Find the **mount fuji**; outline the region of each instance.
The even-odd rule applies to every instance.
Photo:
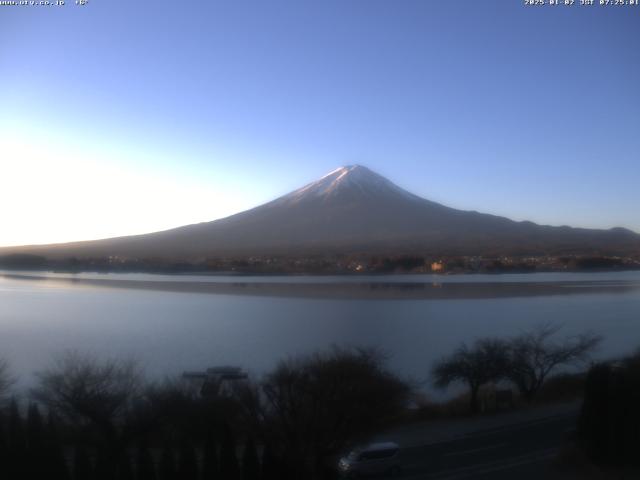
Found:
[[[15,247],[0,249],[0,254],[27,253],[56,258],[75,256],[79,258],[116,256],[132,258],[147,258],[152,257],[188,260],[220,256],[290,255],[354,253],[455,255],[528,255],[591,254],[624,255],[640,253],[640,235],[622,228],[604,230],[537,225],[531,222],[518,222],[499,216],[455,209],[427,200],[408,192],[364,166],[354,165],[338,168],[312,183],[263,205],[225,218],[154,233],[101,240],[39,246]]]

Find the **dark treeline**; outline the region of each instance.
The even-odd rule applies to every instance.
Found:
[[[180,379],[146,383],[134,361],[100,361],[90,356],[76,353],[63,354],[48,370],[38,373],[38,382],[27,401],[7,399],[0,415],[0,478],[22,479],[117,480],[194,480],[217,479],[233,480],[330,478],[334,476],[334,458],[350,446],[382,428],[406,408],[411,388],[384,367],[384,358],[374,350],[333,348],[329,352],[285,360],[261,380],[199,385]],[[10,394],[7,366],[3,362],[0,376],[5,382],[0,393]]]
[[[583,405],[578,426],[579,440],[588,456],[598,464],[627,467],[640,465],[640,351],[633,355],[620,361],[600,363],[592,366],[587,375]]]
[[[148,434],[130,435],[129,441],[105,438],[88,424],[81,428],[51,414],[44,420],[38,404],[30,404],[25,415],[16,401],[12,401],[2,416],[0,444],[0,478],[16,479],[94,480],[105,479],[129,480],[198,479],[240,479],[279,478],[266,470],[262,471],[255,444],[250,440],[245,442],[241,459],[237,455],[240,445],[226,425],[218,431],[212,428],[216,435],[200,443],[198,436],[168,438],[161,444],[156,444],[159,437]]]
[[[178,273],[201,272],[208,271],[207,265],[202,262],[175,261],[160,258],[120,259],[116,257],[96,257],[82,258],[72,257],[57,259],[51,259],[40,255],[24,254],[8,254],[0,257],[0,268],[15,270],[46,270],[64,272],[123,272]]]
[[[19,401],[11,397],[12,383],[7,362],[0,362],[0,478],[21,479],[49,478],[75,480],[197,480],[214,479],[237,480],[335,479],[336,457],[401,419],[410,419],[407,408],[414,392],[411,386],[387,369],[385,359],[377,350],[336,347],[328,351],[284,360],[262,378],[228,381],[206,376],[201,384],[181,377],[157,382],[145,381],[135,361],[101,360],[85,354],[65,353],[37,376],[37,382],[28,397]],[[546,325],[508,339],[480,338],[470,345],[463,344],[431,369],[435,383],[441,386],[460,381],[469,386],[470,412],[478,413],[479,389],[493,381],[512,385],[523,402],[534,402],[559,366],[585,362],[601,338],[590,334],[557,338],[558,328]],[[640,354],[623,361],[595,364],[586,375],[586,391],[578,431],[583,448],[596,461],[613,465],[638,463],[637,449],[640,444]]]
[[[53,259],[31,254],[12,254],[0,256],[0,268],[23,270],[48,270],[66,272],[81,272],[85,271],[104,272],[197,273],[277,274],[314,274],[318,275],[347,274],[432,273],[522,273],[560,271],[603,271],[640,269],[640,258],[616,257],[598,255],[586,256],[545,256],[531,257],[509,256],[449,256],[419,255],[375,255],[354,253],[350,254],[334,254],[294,256],[288,255],[228,257],[207,258],[196,260],[183,260],[155,257],[133,258],[113,256],[105,257],[73,257]]]

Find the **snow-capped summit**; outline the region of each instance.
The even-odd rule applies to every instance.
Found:
[[[366,167],[361,165],[347,165],[333,170],[319,179],[281,198],[280,201],[286,203],[290,202],[294,203],[310,199],[337,197],[348,197],[352,200],[356,197],[360,197],[401,196],[407,199],[418,199],[420,198],[399,187],[389,180]]]

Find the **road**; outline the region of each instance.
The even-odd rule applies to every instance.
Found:
[[[562,414],[521,423],[502,426],[473,433],[460,438],[404,448],[401,454],[404,467],[403,479],[408,480],[427,479],[431,480],[496,479],[515,479],[519,480],[549,478],[554,477],[551,465],[552,459],[566,441],[568,432],[576,426],[577,412],[568,412]]]

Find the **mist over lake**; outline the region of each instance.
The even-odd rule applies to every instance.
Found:
[[[588,330],[605,336],[596,357],[605,358],[626,354],[640,347],[640,337],[637,332],[640,310],[640,272],[568,274],[422,276],[366,277],[366,281],[386,284],[395,282],[412,283],[511,283],[542,284],[561,281],[572,286],[573,294],[509,296],[464,299],[343,299],[196,293],[132,288],[112,288],[83,283],[83,279],[183,282],[305,283],[362,282],[362,277],[217,277],[107,274],[80,274],[74,283],[58,280],[75,276],[68,274],[47,274],[51,279],[37,280],[0,277],[0,350],[23,386],[30,385],[34,372],[47,367],[55,353],[70,349],[92,352],[101,357],[133,357],[138,359],[150,377],[157,378],[224,364],[240,365],[256,376],[272,368],[280,359],[337,345],[376,346],[388,353],[390,365],[399,374],[425,381],[433,361],[449,353],[461,342],[488,335],[510,336],[543,322],[562,324],[561,335],[578,334]],[[610,287],[604,292],[592,287],[604,281]],[[584,293],[575,293],[575,287],[584,288]]]

